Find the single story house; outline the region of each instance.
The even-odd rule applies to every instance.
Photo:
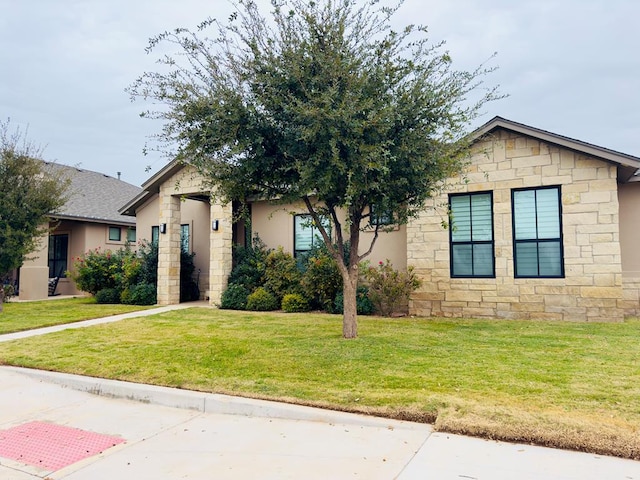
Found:
[[[547,319],[593,321],[618,321],[626,315],[640,315],[640,228],[640,195],[639,158],[497,117],[473,132],[473,149],[465,179],[450,179],[448,187],[418,218],[394,231],[382,233],[369,259],[374,263],[389,258],[397,269],[413,266],[424,283],[411,297],[410,314],[518,319]],[[219,301],[232,265],[232,247],[257,234],[271,248],[279,246],[294,254],[308,248],[316,236],[305,219],[303,205],[278,206],[262,200],[250,204],[250,233],[243,222],[234,222],[234,206],[211,203],[208,188],[192,167],[171,162],[142,185],[143,191],[119,210],[124,215],[135,216],[139,238],[159,241],[158,300],[162,305],[179,302],[179,255],[181,247],[196,253],[196,266],[201,272],[200,289],[213,304]],[[368,232],[364,232],[362,245],[366,245]],[[452,228],[442,228],[443,221]]]
[[[49,167],[61,170],[63,176],[70,179],[68,194],[69,198],[59,213],[50,215],[49,224],[51,231],[40,243],[41,248],[30,256],[16,273],[19,296],[20,300],[34,300],[47,298],[49,294],[49,279],[57,277],[56,294],[69,295],[80,294],[73,281],[67,278],[65,272],[73,267],[73,260],[87,251],[98,248],[116,250],[123,247],[127,241],[136,242],[135,219],[119,214],[118,209],[124,200],[140,193],[141,188],[107,175],[97,172],[55,163],[50,163]]]

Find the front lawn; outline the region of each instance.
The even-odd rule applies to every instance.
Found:
[[[341,317],[331,315],[233,312],[194,308],[0,344],[0,363],[206,391],[270,399],[435,423],[438,430],[567,448],[640,459],[640,320],[616,324],[461,320],[360,318],[360,337],[354,341],[341,339]]]
[[[70,298],[29,302],[11,302],[3,304],[3,311],[0,315],[0,334],[8,333],[62,324],[103,317],[151,308],[147,306],[96,304],[94,297],[81,297],[79,298]]]

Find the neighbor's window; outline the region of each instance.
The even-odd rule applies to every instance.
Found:
[[[157,225],[151,227],[151,243],[157,245],[158,245],[159,241],[159,226]]]
[[[67,269],[68,251],[68,243],[69,235],[67,234],[49,235],[48,259],[49,273],[49,278],[58,277],[66,277],[65,273]]]
[[[559,278],[564,277],[564,273],[561,219],[561,197],[560,186],[529,189],[522,189],[512,190],[513,221],[514,239],[514,257],[515,277],[536,277]]]
[[[450,195],[451,226],[450,231],[450,265],[452,277],[478,277],[491,278],[495,276],[493,225],[492,204],[492,192],[487,192],[478,193]]]
[[[304,214],[302,215],[295,215],[294,220],[294,255],[297,256],[312,249],[313,247],[323,243],[323,239],[318,229],[313,223],[312,216]],[[330,236],[330,223],[328,219],[323,219],[322,221],[323,225],[329,234]]]
[[[136,232],[135,228],[131,228],[131,227],[127,229],[127,241],[130,242],[136,242]]]
[[[108,240],[111,241],[121,241],[121,228],[119,227],[109,227],[108,234]]]

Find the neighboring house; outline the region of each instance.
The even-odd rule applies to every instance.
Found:
[[[624,315],[640,315],[640,251],[636,247],[640,238],[640,179],[634,175],[640,167],[640,159],[497,117],[473,133],[474,145],[465,180],[451,179],[447,192],[432,200],[434,206],[402,228],[381,235],[369,260],[373,263],[389,258],[398,269],[413,266],[424,283],[411,298],[411,314],[519,319],[598,320],[621,320]],[[158,303],[179,302],[179,251],[186,247],[196,253],[196,267],[201,270],[201,290],[214,303],[219,301],[232,265],[231,254],[233,244],[242,244],[255,233],[270,247],[282,246],[294,255],[309,247],[315,238],[313,230],[304,219],[302,205],[277,206],[261,200],[250,204],[250,231],[242,221],[233,222],[234,205],[209,204],[209,189],[193,169],[172,162],[143,185],[144,191],[119,210],[122,214],[136,216],[139,238],[159,240]],[[443,229],[442,223],[452,223],[453,228]],[[363,247],[371,234],[364,232]]]
[[[122,248],[127,241],[136,243],[135,228],[135,221],[129,217],[119,214],[118,208],[123,202],[140,192],[140,188],[113,177],[100,173],[79,168],[52,163],[50,167],[62,170],[62,174],[71,180],[68,191],[69,199],[59,213],[50,215],[50,234],[41,243],[42,248],[31,255],[18,271],[19,299],[30,300],[47,298],[49,291],[49,278],[60,277],[56,287],[56,293],[65,295],[81,293],[70,279],[66,278],[65,272],[73,267],[73,260],[87,251],[98,248],[116,250]]]

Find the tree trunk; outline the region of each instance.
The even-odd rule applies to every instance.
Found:
[[[358,273],[357,267],[349,270],[347,278],[343,278],[343,337],[346,339],[352,339],[357,337],[357,299],[356,295],[357,291]]]
[[[4,312],[3,311],[4,295],[4,287],[1,283],[0,286],[0,313]]]

